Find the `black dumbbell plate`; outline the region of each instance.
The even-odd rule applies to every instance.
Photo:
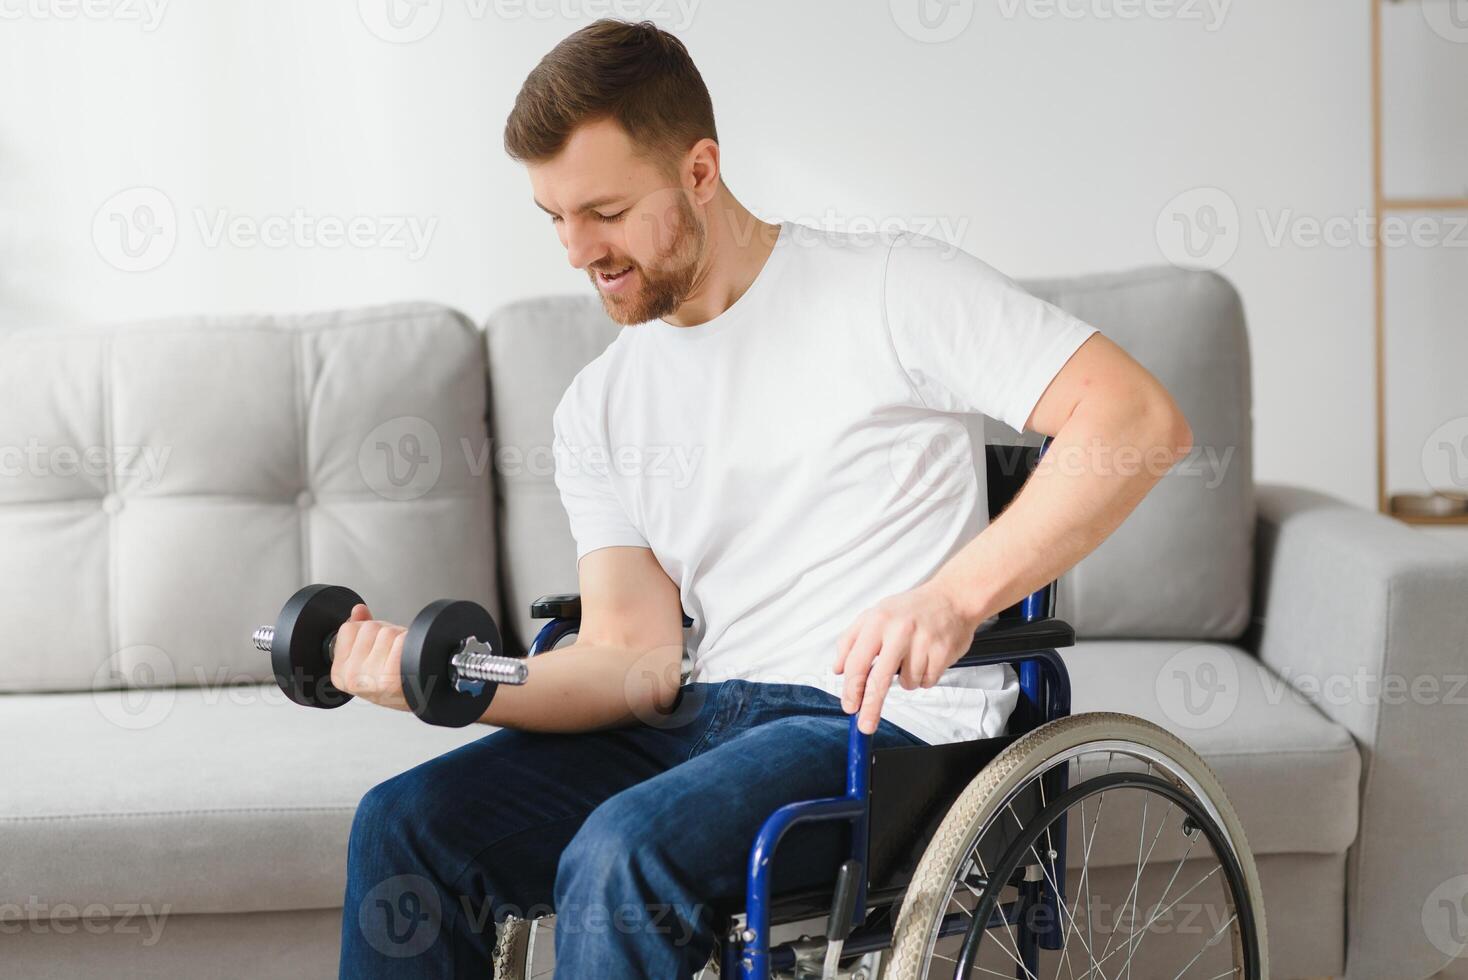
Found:
[[[498,653],[502,650],[500,635],[493,619],[483,607],[471,601],[439,600],[425,607],[412,622],[405,637],[402,659],[402,679],[405,697],[411,710],[420,718],[432,724],[449,727],[463,727],[479,719],[490,704],[498,685],[487,683],[479,695],[464,693],[454,688],[450,661],[465,639],[474,636]]]
[[[284,693],[297,704],[320,708],[335,708],[351,700],[351,695],[337,689],[330,681],[331,664],[326,652],[327,641],[350,617],[352,607],[364,601],[355,592],[342,586],[315,584],[306,586],[294,594],[284,607],[277,622],[271,652],[272,666],[276,681]]]

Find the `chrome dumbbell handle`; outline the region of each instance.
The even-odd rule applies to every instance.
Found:
[[[486,682],[500,684],[523,685],[528,677],[528,664],[523,660],[495,655],[490,646],[471,636],[463,642],[450,661],[459,679],[482,683]],[[274,643],[275,630],[273,626],[261,626],[252,633],[252,642],[257,651],[269,653]],[[326,653],[328,661],[332,658],[335,639],[334,633],[327,642]]]
[[[450,661],[459,678],[471,681],[523,686],[528,677],[528,663],[524,660],[496,655],[490,646],[474,637],[463,642],[458,652],[453,655]]]
[[[260,652],[268,653],[272,650],[275,634],[275,626],[260,626],[252,633],[252,645]],[[324,650],[327,661],[330,662],[334,656],[335,632],[328,639],[325,644]]]

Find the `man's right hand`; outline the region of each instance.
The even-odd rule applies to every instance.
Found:
[[[403,644],[407,629],[389,622],[373,620],[367,606],[358,603],[353,609],[349,619],[336,633],[331,671],[331,683],[341,691],[383,706],[404,711],[408,710],[401,683],[401,663]]]

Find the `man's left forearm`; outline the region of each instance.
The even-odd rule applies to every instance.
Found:
[[[1157,482],[1192,446],[1189,427],[1169,395],[1158,385],[1126,396],[1081,401],[1060,427],[1044,457],[1013,503],[971,542],[949,560],[928,584],[941,590],[967,618],[978,624],[1053,580],[1080,561],[1116,529]]]

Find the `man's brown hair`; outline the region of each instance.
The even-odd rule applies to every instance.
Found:
[[[619,123],[635,143],[655,155],[679,155],[702,138],[717,139],[711,100],[703,80],[682,42],[650,22],[630,23],[603,18],[571,34],[552,49],[527,76],[505,125],[504,146],[510,157],[526,163],[551,159],[562,149],[574,129],[584,123],[608,117]]]

